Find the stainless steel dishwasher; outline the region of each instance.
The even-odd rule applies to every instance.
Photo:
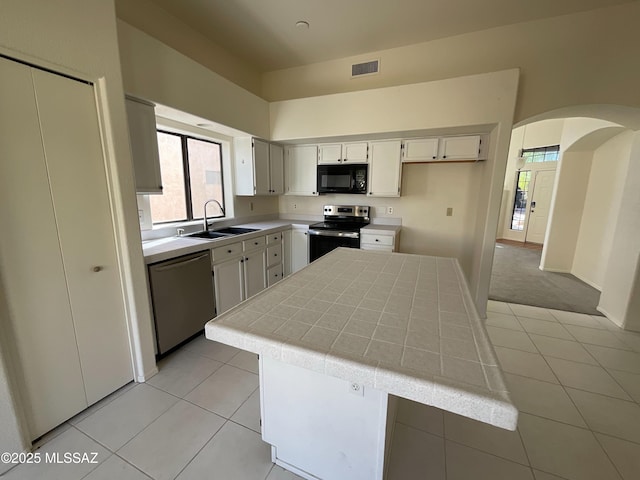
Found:
[[[156,334],[158,354],[163,354],[200,331],[204,328],[205,323],[215,316],[215,301],[210,252],[206,251],[183,256],[148,266]]]

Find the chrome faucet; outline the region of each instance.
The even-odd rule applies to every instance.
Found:
[[[209,199],[211,200],[206,201],[204,205],[204,231],[208,231],[209,229],[207,214],[207,205],[212,202],[216,203],[218,206],[222,215],[220,216],[224,216],[225,214],[223,206],[218,201],[214,199]]]

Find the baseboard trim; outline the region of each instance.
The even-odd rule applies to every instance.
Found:
[[[597,308],[595,309],[602,313],[605,317],[617,326],[621,328],[625,328],[623,326],[623,322],[622,322],[599,305],[595,307]]]
[[[563,273],[572,274],[571,272],[563,269],[545,268],[541,265],[537,268],[542,271],[554,273]]]
[[[600,292],[602,292],[602,287],[597,285],[596,284],[581,276],[573,272],[568,272],[570,273],[583,282],[594,288]]]
[[[139,383],[143,383],[145,382],[159,372],[158,368],[154,364],[154,367],[150,370],[144,373],[144,376],[138,376],[135,380]]]

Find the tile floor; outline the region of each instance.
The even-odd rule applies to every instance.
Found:
[[[431,479],[550,480],[554,479],[597,480],[640,478],[640,334],[622,331],[603,318],[490,301],[487,328],[503,368],[512,397],[520,411],[518,431],[510,432],[402,399],[396,423],[388,476],[392,480]],[[2,479],[74,479],[163,480],[173,479],[278,480],[299,478],[270,462],[270,448],[260,439],[257,356],[200,337],[159,363],[160,373],[144,384],[130,384],[77,416],[41,440],[39,452],[98,452],[98,464],[21,465],[6,473]]]

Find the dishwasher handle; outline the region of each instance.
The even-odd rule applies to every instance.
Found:
[[[168,265],[160,266],[154,266],[154,270],[159,271],[164,271],[182,267],[188,264],[196,262],[204,258],[209,256],[208,252],[196,257],[181,261],[176,262]]]

